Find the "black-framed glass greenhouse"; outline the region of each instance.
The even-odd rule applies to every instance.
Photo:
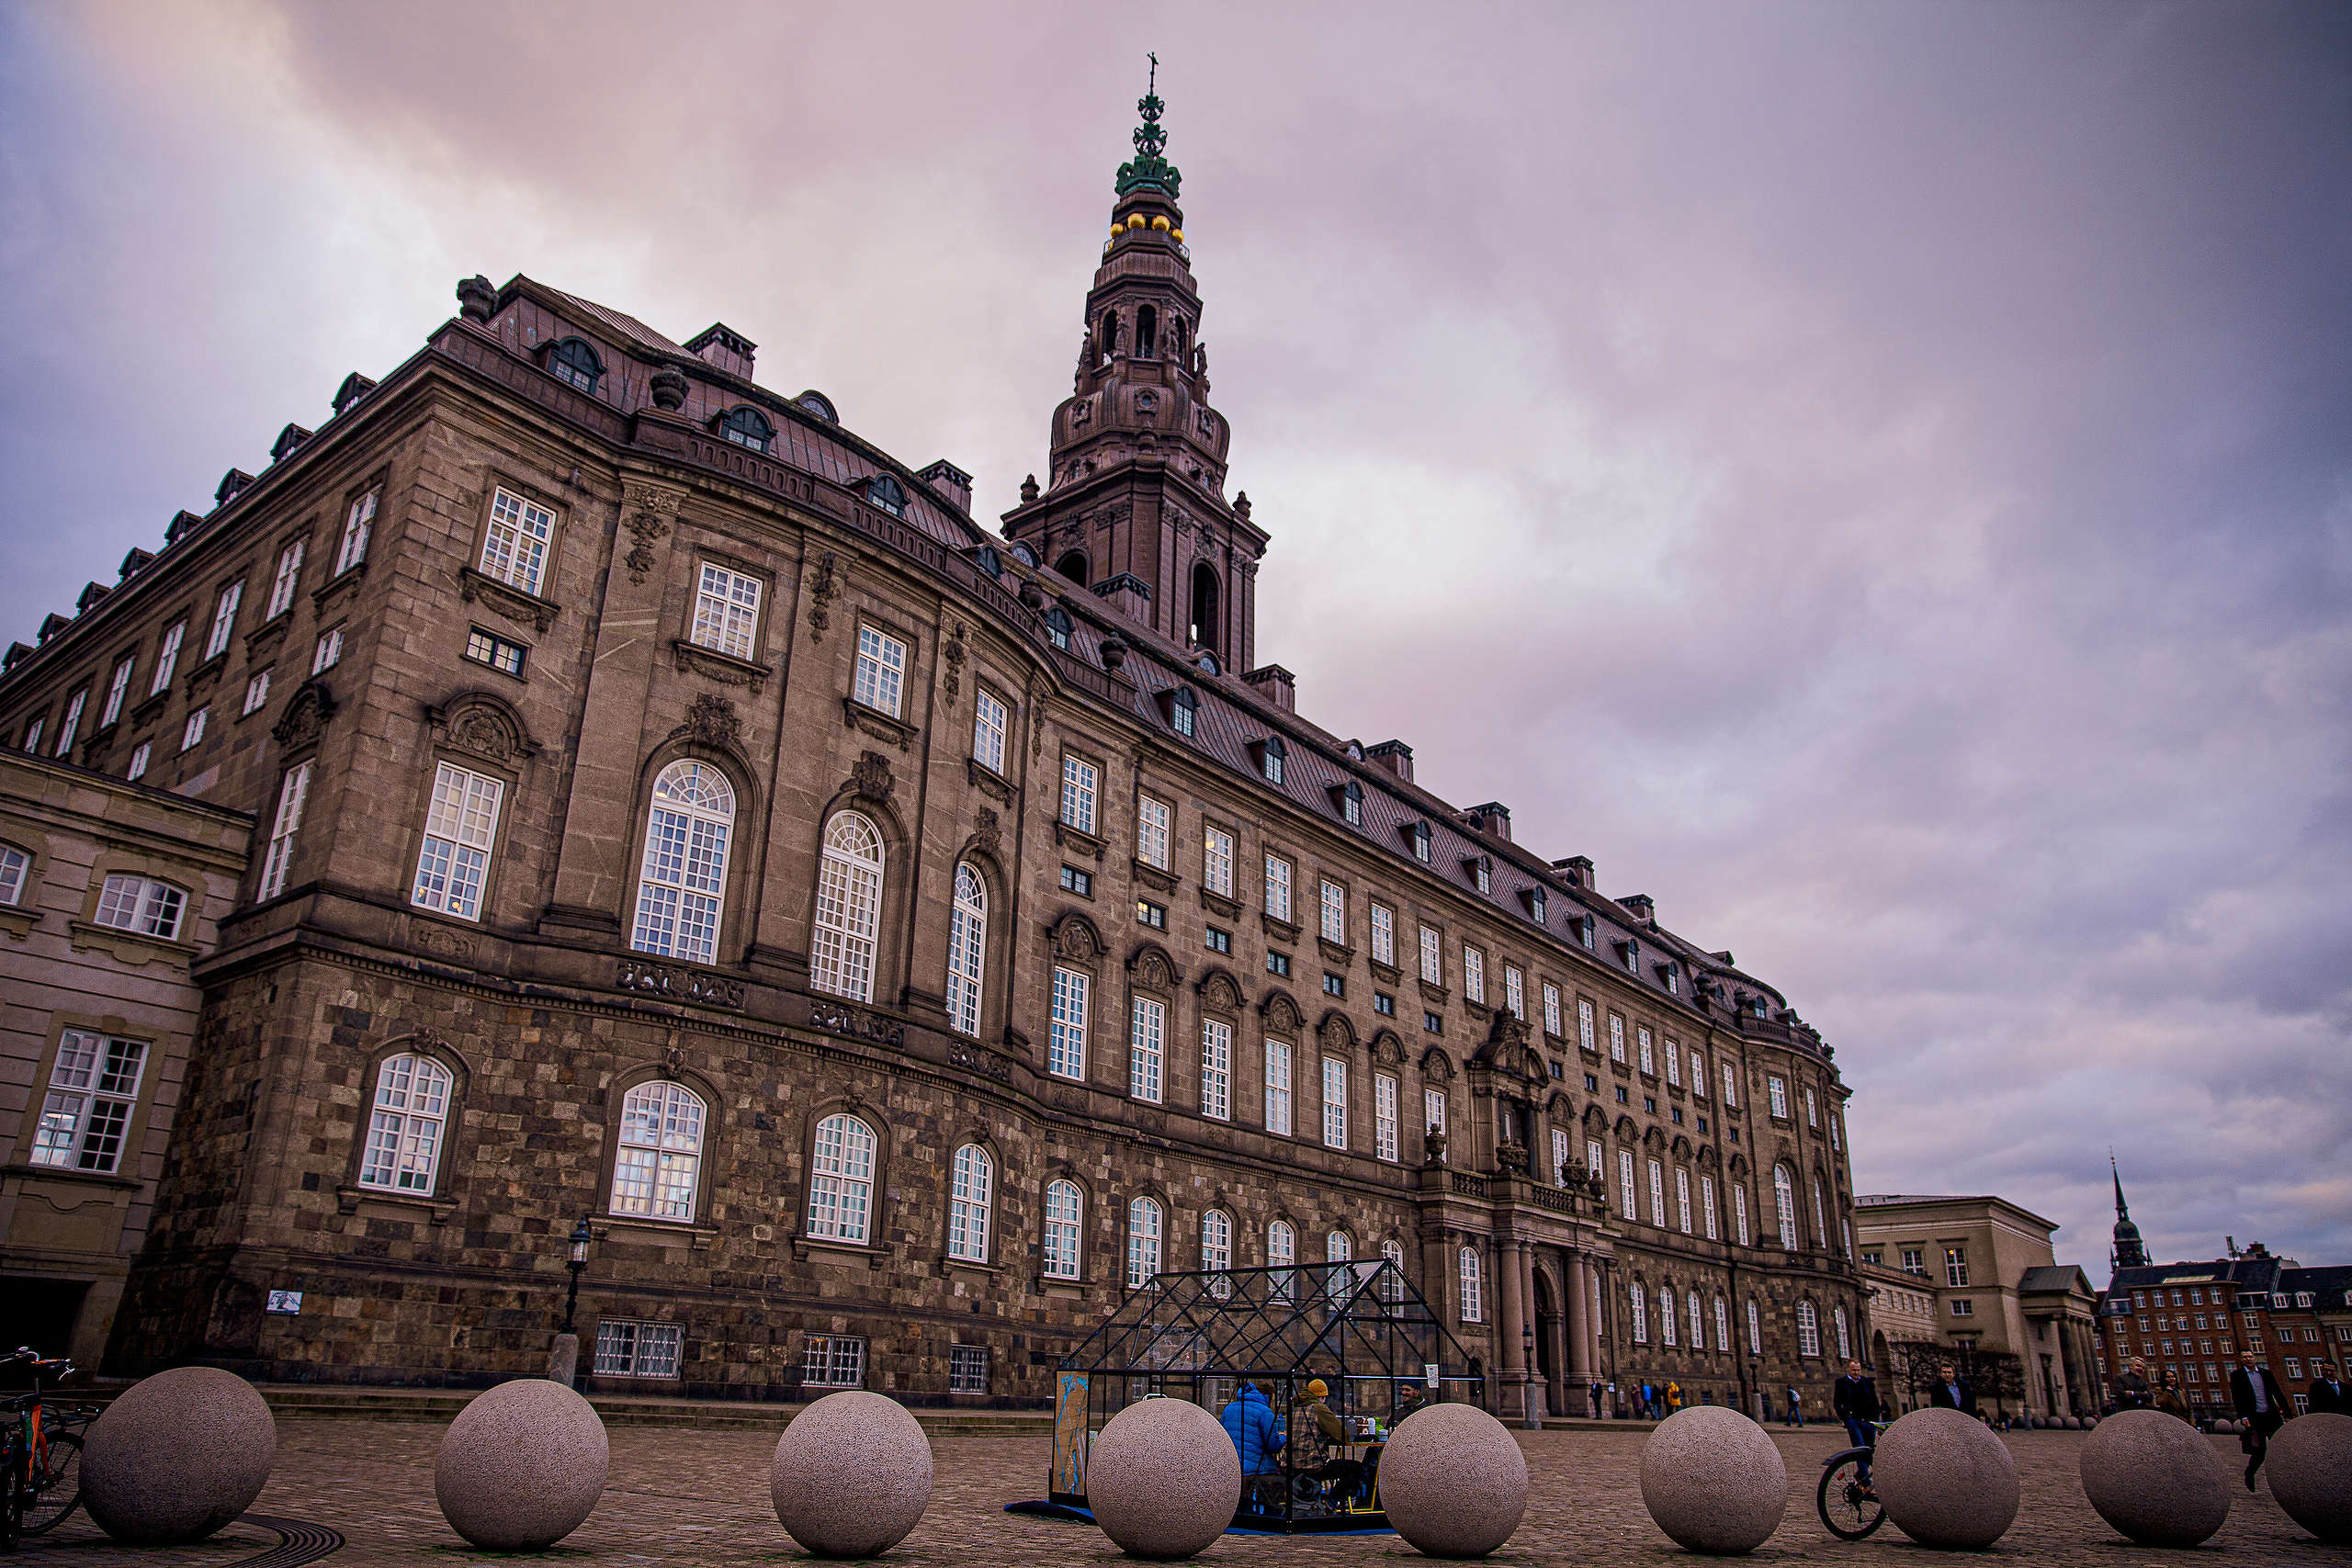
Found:
[[[1059,1364],[1051,1501],[1067,1507],[1084,1507],[1086,1463],[1094,1436],[1126,1405],[1151,1397],[1184,1398],[1218,1416],[1241,1456],[1245,1482],[1237,1528],[1283,1531],[1385,1529],[1376,1474],[1387,1434],[1410,1413],[1434,1402],[1488,1404],[1487,1382],[1393,1260],[1383,1258],[1310,1265],[1157,1274]]]

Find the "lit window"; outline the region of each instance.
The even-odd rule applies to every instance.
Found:
[[[993,1164],[988,1151],[976,1145],[967,1144],[956,1149],[952,1165],[952,1183],[948,1251],[951,1257],[983,1263],[989,1258],[989,1238],[992,1207]]]
[[[283,892],[288,878],[293,847],[305,807],[312,763],[306,760],[284,774],[257,894],[260,899],[274,898]]]
[[[119,1169],[129,1122],[135,1108],[148,1047],[146,1042],[108,1037],[69,1028],[62,1032],[30,1156],[32,1164],[107,1174]]]
[[[701,565],[691,638],[693,642],[734,658],[751,661],[756,658],[755,636],[763,585],[757,579],[707,562]],[[863,652],[865,633],[861,631],[861,649]]]
[[[764,455],[772,451],[774,428],[765,417],[756,410],[747,407],[740,407],[729,412],[719,422],[719,431],[726,441]]]
[[[694,1218],[706,1107],[701,1099],[681,1084],[655,1080],[631,1089],[623,1099],[622,1119],[610,1201],[611,1212],[688,1223]]]
[[[1046,1190],[1042,1272],[1047,1278],[1072,1280],[1080,1278],[1081,1193],[1076,1183],[1059,1179],[1048,1184]]]
[[[1289,1043],[1269,1040],[1265,1044],[1264,1066],[1264,1126],[1269,1134],[1288,1137],[1292,1131],[1292,1086],[1291,1079],[1292,1048]]]
[[[802,1368],[802,1386],[856,1388],[862,1384],[865,1360],[866,1342],[862,1337],[809,1334],[805,1342]]]
[[[1480,1255],[1475,1247],[1464,1247],[1459,1249],[1458,1259],[1461,1298],[1461,1320],[1464,1323],[1483,1323],[1483,1285]]]
[[[135,665],[135,656],[125,656],[116,665],[111,677],[99,724],[101,729],[113,725],[118,719],[125,700]]]
[[[1136,1100],[1155,1103],[1162,1099],[1162,1072],[1166,1023],[1166,1006],[1159,1000],[1138,996],[1132,1002],[1130,1060],[1130,1095]]]
[[[983,687],[977,692],[973,758],[983,766],[1000,774],[1004,773],[1010,714],[1005,705]]]
[[[241,716],[249,716],[267,701],[271,680],[271,671],[264,670],[250,677],[242,705]]]
[[[621,1319],[598,1320],[593,1372],[599,1376],[669,1379],[678,1377],[683,1348],[684,1326],[678,1324]]]
[[[821,857],[809,981],[816,988],[856,1001],[869,1001],[872,996],[884,870],[884,851],[881,836],[872,821],[860,813],[845,811],[836,815],[827,828]]]
[[[1374,1078],[1375,1154],[1379,1159],[1393,1162],[1398,1159],[1399,1133],[1398,1082],[1394,1077],[1376,1074]]]
[[[177,657],[184,641],[187,623],[184,620],[175,624],[167,630],[160,645],[154,673],[151,683],[150,695],[162,693],[169,686],[173,678]],[[33,749],[28,739],[27,750]]]
[[[815,1140],[808,1232],[811,1237],[857,1245],[867,1243],[876,1143],[874,1133],[861,1119],[838,1113],[820,1122]]]
[[[208,661],[225,651],[233,630],[243,587],[243,581],[229,585],[221,591],[216,603],[216,610],[205,648],[204,658]]]
[[[521,675],[525,662],[526,650],[521,646],[476,626],[469,630],[463,655],[468,660],[481,664],[512,675]]]
[[[575,336],[563,340],[549,352],[546,367],[555,377],[584,393],[594,394],[603,373],[600,358],[584,341]]]
[[[184,728],[180,750],[185,751],[191,749],[201,741],[207,730],[209,716],[209,706],[198,708],[189,715]]]
[[[452,1081],[448,1070],[433,1058],[403,1053],[388,1057],[379,1067],[359,1185],[398,1191],[431,1193],[435,1189]]]
[[[1235,840],[1231,833],[1212,825],[1205,825],[1204,840],[1204,884],[1209,892],[1230,897],[1233,892],[1235,862]]]
[[[1232,1032],[1230,1025],[1218,1020],[1203,1021],[1202,1051],[1201,1110],[1203,1116],[1222,1121],[1229,1119],[1231,1070]]]
[[[126,774],[126,779],[130,782],[136,782],[143,778],[147,771],[152,753],[152,742],[143,741],[133,750]]]
[[[1348,1146],[1348,1110],[1346,1065],[1342,1059],[1326,1056],[1322,1063],[1322,1141],[1327,1147],[1344,1149]]]
[[[322,634],[315,647],[311,673],[316,675],[338,663],[342,655],[344,637],[344,628],[339,625]]]
[[[1168,913],[1166,905],[1147,899],[1138,899],[1136,903],[1136,919],[1142,925],[1163,931],[1168,929]]]
[[[1063,756],[1060,818],[1063,823],[1090,836],[1096,831],[1099,771],[1092,762],[1067,753]]]
[[[1338,885],[1327,880],[1319,884],[1320,939],[1338,944],[1344,944],[1346,936],[1345,891]]]
[[[962,1033],[977,1037],[979,1032],[987,925],[987,891],[984,880],[970,863],[960,863],[956,867],[946,978],[946,1002],[951,1026]]]
[[[707,964],[713,961],[722,915],[726,863],[736,801],[729,783],[717,769],[700,761],[683,761],[665,767],[653,785],[631,946],[636,950]]]
[[[1395,963],[1395,913],[1387,907],[1374,901],[1371,906],[1371,956],[1374,963],[1393,966]]]
[[[299,586],[300,573],[304,553],[304,542],[298,539],[285,547],[279,558],[266,614],[266,620],[274,619],[290,608]]]
[[[372,520],[376,513],[380,490],[370,490],[354,500],[347,510],[345,524],[341,535],[334,570],[337,576],[365,560],[372,530]]]
[[[469,920],[479,918],[487,868],[494,843],[503,795],[502,782],[445,762],[438,765],[412,894],[412,904]]]
[[[895,717],[899,716],[906,658],[905,644],[869,626],[860,626],[853,696],[861,705]]]
[[[555,520],[553,513],[501,488],[494,492],[480,564],[481,573],[535,596],[540,592]]]
[[[1432,985],[1442,985],[1442,943],[1440,934],[1434,928],[1425,925],[1419,927],[1419,978]]]
[[[186,893],[175,885],[136,876],[120,874],[107,876],[95,916],[96,924],[169,941],[178,940],[186,906]]]
[[[1264,912],[1275,919],[1286,922],[1292,919],[1291,884],[1293,869],[1287,861],[1269,853],[1265,858],[1264,892]]]
[[[1085,1076],[1085,1054],[1090,977],[1078,971],[1058,967],[1053,971],[1048,1062],[1049,1074],[1081,1080]]]
[[[1146,864],[1164,870],[1170,865],[1172,812],[1166,803],[1147,795],[1138,796],[1136,843],[1136,858]]]

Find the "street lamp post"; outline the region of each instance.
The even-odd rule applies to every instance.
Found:
[[[569,1235],[569,1254],[565,1264],[570,1275],[563,1321],[551,1347],[548,1374],[548,1380],[571,1387],[575,1382],[578,1361],[578,1339],[573,1326],[580,1280],[586,1267],[588,1251],[593,1236],[588,1218],[582,1216]]]
[[[574,1318],[580,1280],[584,1270],[592,1235],[587,1218],[583,1215],[576,1224],[570,1236],[570,1255],[566,1265],[570,1274],[565,1314],[560,1332],[566,1335],[574,1334]]]

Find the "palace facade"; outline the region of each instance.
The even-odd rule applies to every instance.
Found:
[[[992,536],[970,516],[970,477],[945,461],[911,467],[853,434],[820,392],[778,395],[754,380],[754,344],[722,324],[678,344],[632,318],[526,278],[458,285],[459,312],[379,381],[353,374],[317,430],[287,425],[260,474],[231,470],[214,500],[6,656],[0,740],[254,817],[253,856],[212,950],[181,957],[203,1001],[153,1218],[107,1339],[112,1371],[210,1360],[258,1378],[474,1384],[540,1371],[562,1298],[567,1235],[584,1214],[594,1236],[579,1303],[597,1379],[716,1396],[782,1399],[854,1383],[919,1401],[1046,1402],[1057,1357],[1155,1271],[1393,1257],[1498,1382],[1499,1409],[1585,1412],[1589,1386],[1675,1380],[1691,1401],[1825,1400],[1835,1360],[1864,1344],[1840,1080],[1829,1049],[1770,984],[1669,930],[1647,897],[1602,896],[1591,863],[1519,847],[1503,804],[1455,808],[1417,785],[1408,745],[1338,738],[1300,715],[1290,672],[1256,660],[1256,570],[1270,535],[1229,479],[1178,192],[1151,96],[1084,310],[1073,392],[1052,414],[1048,465]]]

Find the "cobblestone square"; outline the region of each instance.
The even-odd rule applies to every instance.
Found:
[[[767,1496],[774,1437],[760,1430],[613,1429],[610,1483],[594,1517],[548,1557],[575,1564],[755,1564],[807,1560],[775,1522]],[[432,1468],[439,1425],[319,1419],[281,1424],[278,1463],[255,1513],[333,1526],[349,1543],[327,1562],[340,1568],[514,1561],[472,1551],[445,1525],[434,1503]],[[961,1568],[1125,1562],[1092,1527],[1005,1515],[1003,1504],[1043,1495],[1050,1446],[1046,1438],[935,1437],[936,1487],[930,1512],[888,1562]],[[1526,1521],[1494,1562],[1517,1564],[1619,1563],[1690,1560],[1653,1527],[1639,1498],[1638,1466],[1645,1432],[1599,1429],[1517,1434],[1529,1459],[1533,1491]],[[2132,1548],[2106,1528],[2083,1497],[2076,1472],[2082,1433],[2015,1433],[2007,1439],[2018,1461],[2025,1498],[2018,1521],[1997,1546],[1996,1555],[2052,1563],[2177,1564],[2181,1554]],[[1787,1518],[1754,1560],[1897,1563],[1929,1561],[1890,1525],[1870,1541],[1848,1544],[1828,1536],[1814,1515],[1812,1492],[1821,1461],[1844,1444],[1832,1429],[1772,1430],[1791,1471]],[[196,1551],[130,1551],[108,1544],[79,1514],[56,1538],[29,1543],[20,1561],[105,1568],[120,1563],[230,1565],[276,1546],[274,1534],[243,1522]],[[1283,1568],[1419,1561],[1396,1537],[1289,1538],[1225,1536],[1204,1555],[1204,1561]],[[2346,1554],[2304,1536],[2267,1495],[2237,1490],[2232,1518],[2208,1548],[2240,1562],[2345,1562]],[[2213,1438],[2216,1459],[2235,1475],[2240,1463],[2233,1441]]]

